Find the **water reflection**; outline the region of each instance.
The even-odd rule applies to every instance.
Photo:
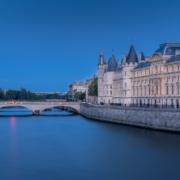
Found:
[[[22,107],[7,107],[5,108],[1,108],[0,111],[0,117],[12,116],[17,117],[25,116],[29,116],[33,115],[33,112],[29,109]],[[71,112],[65,111],[61,109],[54,108],[50,108],[52,109],[45,110],[41,112],[41,116],[73,116],[77,114],[73,112]]]
[[[71,116],[69,112],[63,111],[53,110],[44,112],[46,114],[62,114],[62,116],[53,116],[45,115],[38,117],[37,116],[21,117],[13,116],[0,118],[0,168],[0,180],[23,179],[44,180],[55,179],[92,180],[90,179],[107,180],[120,180],[118,179],[127,180],[152,180],[156,179],[161,180],[176,180],[180,179],[179,169],[180,165],[180,135],[176,134],[155,131],[114,124],[95,121],[87,119],[79,115]]]
[[[10,117],[15,116],[15,117],[22,116],[31,116],[33,114],[32,111],[26,108],[22,107],[7,107],[5,108],[1,108],[0,111],[0,115],[1,117],[12,116]]]
[[[10,148],[11,146],[10,151],[10,157],[8,158],[11,158],[11,166],[16,166],[17,164],[17,144],[16,129],[16,117],[12,116],[11,118],[10,116]],[[13,171],[15,171],[14,169]]]
[[[10,118],[10,121],[12,130],[15,130],[15,128],[16,116],[15,118],[14,116]]]

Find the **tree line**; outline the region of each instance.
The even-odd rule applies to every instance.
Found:
[[[64,98],[57,93],[51,94],[44,94],[46,95],[39,94],[39,95],[35,93],[28,91],[24,88],[22,88],[19,90],[13,90],[11,89],[7,91],[6,92],[5,94],[3,90],[2,89],[1,87],[0,90],[0,100],[38,100],[53,99],[57,99]]]

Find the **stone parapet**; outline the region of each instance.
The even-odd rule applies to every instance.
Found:
[[[180,110],[176,109],[153,108],[124,107],[112,106],[96,106],[85,104],[81,104],[80,109],[80,113],[84,116],[88,118],[95,119],[101,121],[105,121],[115,123],[141,127],[159,130],[176,132],[180,132]]]

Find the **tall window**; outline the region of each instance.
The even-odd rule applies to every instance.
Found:
[[[172,71],[174,71],[174,66],[172,66]]]
[[[167,85],[166,90],[167,96],[168,94],[168,87]]]
[[[167,65],[166,71],[168,72],[168,67]]]
[[[172,84],[172,94],[174,94],[174,86]]]
[[[156,95],[158,95],[158,86],[156,86]]]
[[[125,84],[125,89],[126,87],[126,82]]]
[[[144,93],[146,96],[146,86],[144,89]]]
[[[161,85],[160,87],[160,96],[161,94]]]
[[[110,92],[111,96],[112,94],[112,89]]]
[[[156,67],[156,75],[158,72],[158,67]]]
[[[179,85],[177,85],[177,94],[179,94]]]
[[[138,95],[138,86],[137,88],[137,97]]]
[[[126,70],[125,72],[125,78],[126,76]]]
[[[179,66],[178,64],[177,69],[179,72]]]
[[[125,97],[126,95],[126,90],[125,92]]]

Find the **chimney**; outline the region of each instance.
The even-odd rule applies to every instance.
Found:
[[[180,55],[180,50],[178,48],[175,52],[175,56]]]

